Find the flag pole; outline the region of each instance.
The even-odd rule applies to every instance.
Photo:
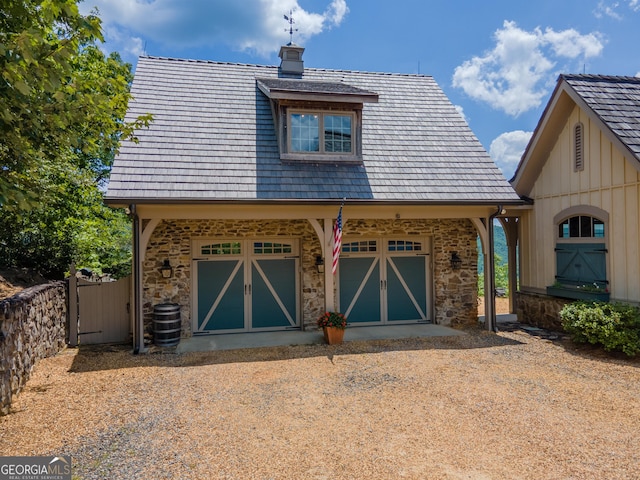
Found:
[[[342,229],[343,225],[342,216],[342,210],[346,200],[344,196],[340,206],[338,215],[334,224],[333,233],[333,244],[332,267],[332,274],[335,275],[337,270],[341,247],[342,239]]]

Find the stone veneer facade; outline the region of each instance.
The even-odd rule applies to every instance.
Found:
[[[559,313],[564,306],[576,300],[565,299],[534,293],[520,291],[516,293],[516,314],[520,322],[555,331],[563,331],[562,322]]]
[[[307,220],[252,220],[244,221],[222,220],[164,220],[159,223],[150,238],[143,265],[143,305],[145,320],[145,332],[149,335],[151,330],[154,306],[161,303],[176,303],[181,305],[182,337],[191,337],[192,239],[260,238],[281,236],[299,238],[302,274],[301,285],[302,321],[304,328],[315,328],[315,321],[324,309],[324,299],[323,274],[319,274],[315,266],[315,257],[321,254],[321,245],[315,231]],[[433,276],[433,300],[435,304],[435,323],[451,326],[475,324],[477,320],[477,233],[472,223],[467,219],[423,220],[368,220],[348,219],[343,228],[344,237],[417,236],[430,237],[432,242]],[[159,269],[165,259],[169,259],[174,271],[171,279],[162,278]],[[450,260],[453,250],[464,260],[462,268],[455,271],[451,269]]]
[[[26,383],[34,366],[38,360],[54,355],[66,347],[67,315],[66,288],[64,282],[52,282],[52,283],[36,286],[26,289],[11,297],[0,301],[0,414],[5,415],[9,413],[13,397],[19,393]]]

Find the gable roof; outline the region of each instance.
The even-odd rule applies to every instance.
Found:
[[[518,203],[520,199],[451,103],[431,76],[373,73],[305,68],[303,79],[292,83],[279,79],[277,67],[151,57],[141,57],[138,62],[127,119],[132,120],[140,114],[151,113],[154,119],[150,127],[136,132],[139,143],[123,142],[112,169],[106,200],[112,204],[138,203],[234,201],[323,201],[346,198],[364,201],[466,204]],[[281,162],[270,102],[257,80],[267,89],[284,88],[308,94],[325,94],[341,85],[336,94],[355,97],[364,102],[362,124],[362,164]]]
[[[588,114],[591,119],[628,158],[636,168],[640,169],[640,77],[592,75],[571,75],[565,74],[559,76],[556,87],[546,107],[516,170],[513,177],[510,181],[519,194],[528,196],[545,162],[572,110],[577,105]]]

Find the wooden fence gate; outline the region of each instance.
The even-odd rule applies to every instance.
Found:
[[[69,339],[69,345],[85,344],[123,343],[131,340],[131,321],[130,312],[131,276],[116,281],[102,282],[89,281],[77,277],[72,273],[69,282],[69,316],[70,320]]]

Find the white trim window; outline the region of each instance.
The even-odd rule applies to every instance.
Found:
[[[289,142],[288,149],[290,153],[355,155],[355,115],[349,112],[309,111],[300,111],[294,110],[288,112],[289,135]]]

